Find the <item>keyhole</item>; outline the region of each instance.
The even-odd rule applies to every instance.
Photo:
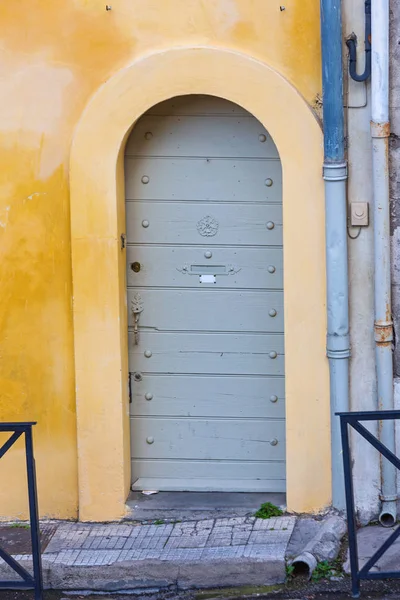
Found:
[[[135,262],[131,264],[131,269],[136,273],[140,272],[141,266],[139,262]]]

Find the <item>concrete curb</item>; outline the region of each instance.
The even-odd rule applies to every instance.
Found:
[[[254,585],[259,586],[284,583],[286,575],[286,567],[284,558],[259,558],[223,559],[204,561],[183,560],[179,561],[167,561],[151,560],[118,562],[110,565],[86,566],[74,566],[50,562],[43,555],[43,575],[45,589],[88,590],[110,592],[133,590],[164,590],[169,588],[180,590]],[[0,565],[0,579],[15,579],[6,566]],[[32,561],[24,560],[22,566],[32,573]]]
[[[45,579],[45,586],[55,589],[87,589],[99,591],[113,591],[155,588],[162,589],[172,587],[178,590],[194,588],[225,587],[251,585],[265,585],[285,582],[285,565],[284,560],[263,560],[245,559],[223,560],[205,562],[196,561],[168,562],[162,563],[158,560],[132,561],[112,565],[107,567],[70,567],[63,565],[52,565],[48,571],[48,575]]]
[[[322,561],[332,561],[337,558],[340,548],[341,541],[347,530],[347,525],[345,519],[339,516],[330,516],[322,525],[319,531],[305,547],[301,553],[292,560],[290,564],[294,567],[294,575],[299,574],[306,574],[310,579],[318,563]]]

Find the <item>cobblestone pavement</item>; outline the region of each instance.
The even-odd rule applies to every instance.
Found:
[[[48,562],[76,566],[99,566],[128,561],[140,561],[148,559],[164,561],[207,560],[251,558],[259,559],[284,558],[286,550],[296,521],[295,517],[281,517],[264,520],[251,517],[237,517],[170,524],[149,525],[127,524],[99,524],[65,523],[59,525],[43,555],[44,562]],[[16,560],[31,560],[31,555],[15,555]]]

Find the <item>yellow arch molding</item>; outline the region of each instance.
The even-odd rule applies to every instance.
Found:
[[[207,94],[221,97],[240,105],[255,116],[272,135],[281,156],[283,173],[285,324],[287,445],[287,497],[289,509],[298,512],[317,510],[330,503],[331,491],[330,462],[329,391],[327,363],[325,356],[325,251],[323,186],[321,177],[322,153],[322,136],[319,124],[304,99],[281,75],[266,65],[248,56],[219,48],[193,47],[172,49],[140,58],[127,68],[118,72],[102,86],[84,111],[73,141],[70,166],[72,247],[79,479],[79,512],[81,520],[111,520],[123,517],[130,481],[129,426],[127,388],[127,340],[125,270],[125,251],[121,251],[120,235],[125,232],[125,215],[123,158],[125,142],[134,123],[151,106],[170,97],[187,94]]]

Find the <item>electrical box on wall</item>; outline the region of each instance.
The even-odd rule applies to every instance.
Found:
[[[351,226],[369,226],[369,206],[367,202],[353,202],[350,206],[350,222]]]

